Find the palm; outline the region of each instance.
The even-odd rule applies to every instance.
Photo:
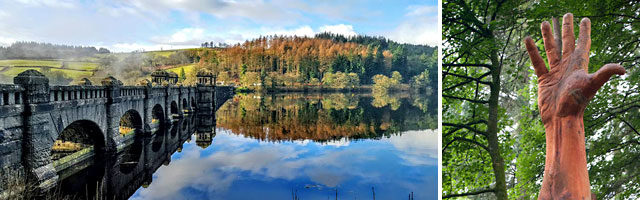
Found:
[[[575,45],[575,38],[573,30],[573,19],[572,15],[568,14],[563,21],[562,40],[552,34],[549,22],[543,22],[541,26],[544,44],[550,66],[550,70],[547,69],[532,39],[528,37],[525,40],[526,47],[534,66],[535,72],[539,79],[538,104],[543,121],[546,125],[554,116],[582,115],[585,108],[588,102],[595,94],[600,87],[614,74],[622,74],[626,73],[623,67],[617,64],[607,64],[595,73],[591,74],[587,73],[589,58],[589,53],[591,41],[590,36],[590,21],[586,18],[581,21],[578,43],[579,44]]]

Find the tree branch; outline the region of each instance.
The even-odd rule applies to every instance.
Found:
[[[464,124],[445,123],[447,122],[443,123],[443,126],[448,126],[457,128],[444,134],[443,137],[446,137],[451,134],[458,130],[463,129],[467,129],[476,133],[486,136],[487,133],[483,131],[475,129],[476,128],[471,127],[471,125],[479,124],[482,123],[487,124],[487,121],[485,120],[479,120],[471,122]]]
[[[490,75],[491,72],[488,72],[482,75],[477,78],[464,75],[447,72],[443,72],[443,75],[449,75],[461,78],[463,78],[475,81],[483,84],[488,85],[493,84],[490,82],[480,80],[487,76]]]
[[[495,192],[495,189],[485,189],[483,190],[482,190],[471,192],[456,194],[452,194],[443,196],[442,198],[445,199],[451,198],[458,197],[466,196],[477,195],[490,192]]]
[[[443,67],[481,67],[492,68],[492,65],[487,64],[483,64],[465,63],[460,64],[448,63],[443,63]]]
[[[488,101],[482,100],[477,100],[471,99],[460,97],[453,96],[449,95],[444,95],[443,93],[442,97],[445,98],[458,99],[456,100],[468,101],[473,103],[486,104],[488,103]]]

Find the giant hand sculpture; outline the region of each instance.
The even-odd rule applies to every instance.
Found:
[[[591,44],[590,31],[590,20],[587,18],[581,19],[578,42],[576,47],[573,24],[573,15],[569,13],[563,17],[562,34],[562,41],[558,38],[560,34],[553,35],[549,22],[542,22],[541,27],[544,44],[550,68],[548,71],[533,40],[528,36],[524,41],[538,79],[538,105],[546,133],[546,155],[544,175],[539,199],[591,199],[590,186],[587,167],[583,118],[584,111],[588,103],[594,96],[599,88],[614,74],[625,74],[625,69],[617,64],[609,64],[605,65],[593,74],[588,74],[589,53]],[[555,31],[559,31],[556,25]]]

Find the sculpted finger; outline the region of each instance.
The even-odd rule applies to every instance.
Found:
[[[550,67],[552,68],[558,64],[560,59],[558,50],[552,35],[551,28],[549,22],[545,21],[541,24],[541,29],[543,37],[543,40],[549,63]]]
[[[563,58],[570,56],[570,54],[574,52],[575,46],[575,39],[573,23],[573,15],[570,13],[566,13],[563,18],[562,37],[562,47],[563,53],[562,51]]]
[[[599,89],[609,80],[611,76],[615,74],[622,75],[626,73],[626,71],[621,65],[617,64],[607,64],[602,67],[596,72],[590,75],[590,80],[589,84],[585,90],[585,96],[589,97],[593,97],[597,91]]]
[[[581,21],[578,42],[576,49],[577,52],[579,52],[579,55],[587,61],[587,64],[583,65],[583,68],[587,71],[588,66],[589,54],[591,43],[590,32],[591,34],[591,27],[590,29],[591,24],[590,20],[587,18],[583,18]]]
[[[558,21],[558,18],[554,17],[552,17],[553,32],[554,36],[554,41],[555,41],[558,48],[559,57],[562,57],[562,41],[561,30],[560,25]]]
[[[540,55],[538,50],[534,42],[531,37],[526,37],[525,40],[525,44],[527,51],[529,55],[536,74],[539,77],[547,73],[548,71],[545,65],[544,61]]]

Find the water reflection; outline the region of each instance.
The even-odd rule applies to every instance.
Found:
[[[411,191],[420,199],[437,199],[437,142],[435,104],[435,97],[418,99],[408,95],[391,96],[380,99],[371,95],[339,94],[290,94],[266,95],[249,94],[237,95],[222,106],[217,112],[216,119],[188,117],[150,135],[132,138],[133,143],[105,163],[98,162],[60,182],[61,193],[74,195],[79,198],[98,196],[120,199],[289,199],[293,196],[303,199],[334,199],[337,191],[339,199],[372,199],[374,190],[377,199],[393,199],[406,198]]]
[[[173,161],[171,165],[159,169],[154,177],[154,182],[147,188],[138,191],[132,198],[138,199],[291,199],[291,192],[295,190],[300,199],[324,199],[330,196],[334,198],[336,187],[340,198],[355,199],[372,199],[371,187],[375,188],[377,199],[398,199],[413,191],[421,199],[433,199],[437,197],[437,152],[436,148],[437,134],[432,131],[412,131],[380,140],[370,140],[353,142],[347,147],[338,147],[312,142],[300,143],[296,142],[266,143],[238,135],[220,128],[211,148],[202,149],[193,144],[185,144],[183,151],[172,156]],[[413,142],[417,139],[423,141],[436,141],[430,146],[423,143]],[[404,146],[411,143],[415,146]]]
[[[163,126],[149,135],[145,135],[140,130],[126,138],[125,141],[128,145],[117,153],[106,158],[99,158],[89,159],[85,162],[77,164],[59,172],[59,182],[56,188],[49,192],[49,196],[53,198],[76,199],[127,199],[137,190],[141,187],[148,187],[152,182],[152,176],[161,166],[170,164],[171,159],[171,155],[179,149],[186,140],[190,139],[195,130],[195,124],[187,122],[196,121],[191,117],[172,124]],[[209,130],[212,130],[212,124],[209,124]]]
[[[343,139],[377,139],[390,136],[408,130],[422,130],[436,127],[435,102],[429,105],[429,98],[411,98],[406,94],[393,96],[387,95],[380,97],[363,94],[277,94],[265,96],[260,96],[252,94],[235,96],[232,101],[222,106],[218,112],[217,127],[229,129],[234,133],[265,141],[286,141],[309,140],[324,142]],[[433,106],[430,111],[429,106]]]

